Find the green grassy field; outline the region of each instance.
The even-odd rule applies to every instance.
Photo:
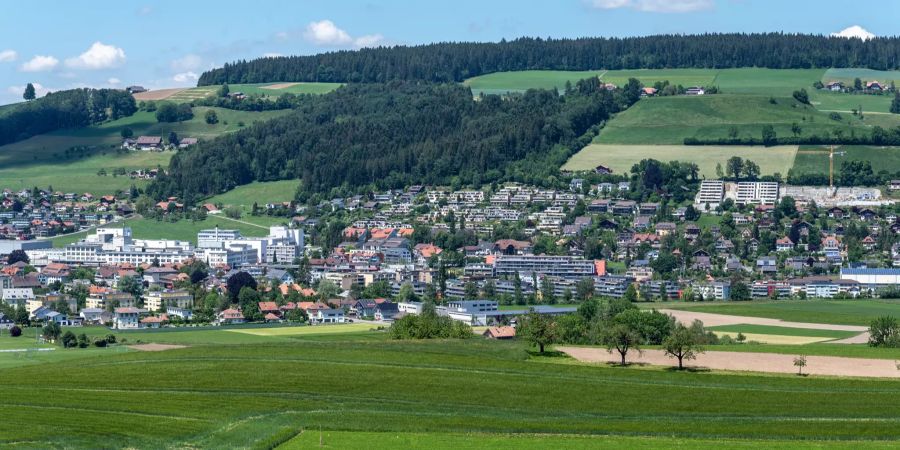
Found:
[[[789,97],[796,90],[803,88],[809,92],[813,90],[812,86],[814,82],[820,80],[825,73],[825,69],[776,69],[754,68],[738,68],[719,70],[713,84],[719,87],[722,92],[728,94],[746,94]]]
[[[714,448],[726,450],[755,448],[762,446],[771,449],[855,449],[863,446],[873,448],[891,448],[890,443],[817,441],[808,442],[790,441],[746,441],[657,437],[647,437],[538,434],[433,433],[357,432],[307,430],[297,430],[300,434],[278,448],[288,450],[320,447],[320,441],[323,448],[360,449],[372,449],[425,448],[439,450],[444,449],[448,450],[509,447],[522,450],[555,448],[560,449],[624,449],[693,448]]]
[[[210,198],[204,202],[227,205],[242,206],[251,206],[255,202],[262,206],[268,203],[273,203],[290,201],[294,199],[299,182],[298,180],[281,180],[283,181],[263,182],[257,182],[237,187],[225,193]]]
[[[246,112],[215,108],[220,122],[214,125],[206,124],[204,118],[205,111],[211,108],[197,107],[194,111],[194,118],[181,123],[163,124],[157,122],[153,112],[138,112],[131,116],[99,125],[75,130],[60,130],[0,147],[0,188],[43,187],[53,186],[55,190],[108,194],[129,188],[133,184],[141,186],[147,182],[126,177],[112,177],[113,169],[122,168],[129,170],[155,168],[159,166],[166,167],[174,152],[131,152],[123,154],[115,153],[121,144],[120,131],[126,127],[132,129],[135,135],[156,135],[166,137],[171,130],[183,137],[196,137],[202,139],[211,139],[224,133],[235,131],[256,121],[265,120],[283,115],[290,111]],[[65,159],[64,154],[65,150],[74,146],[86,146],[91,150],[85,157]],[[96,173],[101,169],[105,169],[109,175],[101,176]]]
[[[0,369],[4,418],[0,423],[0,443],[31,447],[99,448],[111,446],[137,448],[244,448],[267,442],[276,445],[306,430],[286,448],[299,448],[317,442],[320,427],[326,444],[332,447],[394,448],[398,447],[462,448],[500,442],[520,448],[614,447],[649,448],[679,442],[691,447],[800,446],[819,440],[849,440],[824,445],[868,446],[869,440],[900,439],[898,428],[900,386],[893,381],[671,371],[664,369],[628,369],[575,363],[566,358],[530,358],[521,342],[471,341],[390,341],[381,333],[353,333],[322,336],[258,336],[218,330],[218,334],[269,342],[204,343],[162,352],[67,350],[48,351],[71,358]],[[34,433],[35,418],[52,425]],[[185,334],[193,332],[160,332],[153,336]]]
[[[842,339],[856,336],[859,332],[829,330],[796,328],[772,326],[747,324],[739,324],[735,325],[730,325],[713,327],[709,327],[710,330],[716,331],[751,334],[758,334],[790,336],[827,337],[827,338]]]
[[[546,70],[539,70],[503,72],[484,75],[468,79],[464,83],[470,87],[476,96],[480,93],[493,94],[500,94],[510,92],[522,92],[530,88],[551,89],[555,88],[562,92],[567,81],[573,84],[579,80],[598,76],[605,82],[612,83],[620,86],[626,84],[629,78],[636,78],[646,85],[650,86],[659,81],[667,80],[676,85],[691,86],[700,85],[704,86],[713,84],[718,70],[712,69],[637,69],[631,70],[562,71]]]
[[[718,94],[718,95],[661,97],[642,99],[635,105],[613,118],[603,129],[594,142],[608,144],[682,144],[685,138],[711,139],[728,138],[730,129],[736,128],[740,137],[752,137],[760,139],[763,125],[773,125],[778,136],[792,136],[791,126],[795,123],[801,126],[804,135],[822,135],[836,129],[843,129],[848,136],[851,129],[868,130],[866,125],[846,114],[841,121],[831,120],[828,115],[810,106],[800,104],[789,97],[776,97],[776,104],[771,104],[769,96]]]
[[[689,309],[694,311],[744,316],[772,318],[798,322],[868,326],[874,318],[884,315],[892,315],[900,318],[900,301],[892,300],[782,300],[780,301],[766,301],[698,303],[684,303],[676,302],[666,303],[664,307],[669,308]]]
[[[833,68],[827,70],[822,77],[823,83],[834,81],[841,81],[852,86],[855,78],[860,78],[864,83],[867,81],[877,81],[888,84],[892,81],[900,83],[900,71],[887,71],[859,68]]]
[[[886,170],[890,172],[900,171],[900,148],[894,147],[848,146],[841,146],[835,150],[845,154],[835,156],[835,170],[839,170],[842,162],[857,160],[869,161],[875,171]],[[796,173],[810,173],[827,174],[829,167],[829,151],[828,147],[812,146],[802,146],[797,152],[793,166]]]
[[[256,226],[234,221],[222,216],[209,215],[204,221],[198,221],[182,220],[175,222],[158,221],[154,219],[141,218],[127,219],[123,225],[132,228],[134,238],[151,239],[173,239],[191,241],[196,241],[196,234],[201,230],[217,227],[227,229],[236,229],[246,236],[266,236],[268,232],[268,226]]]
[[[720,163],[724,167],[730,157],[737,156],[754,161],[759,165],[763,174],[772,174],[778,172],[785,176],[794,161],[798,146],[777,146],[773,147],[753,146],[694,146],[672,145],[642,145],[590,144],[572,157],[562,168],[568,170],[591,170],[601,164],[610,168],[616,173],[627,173],[633,165],[644,159],[651,158],[663,161],[675,160],[698,163],[701,174],[708,178],[716,178],[716,164]]]

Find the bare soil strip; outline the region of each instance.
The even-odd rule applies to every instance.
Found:
[[[685,361],[685,366],[691,368],[703,368],[720,370],[796,374],[798,369],[793,365],[794,355],[766,353],[709,351],[697,356],[697,360]],[[817,356],[807,356],[807,364],[803,370],[804,374],[836,376],[858,377],[900,378],[900,373],[894,360]],[[557,347],[558,350],[568,354],[579,361],[593,363],[620,363],[620,356],[615,352],[611,354],[602,348],[564,347]],[[629,352],[625,361],[631,363],[670,366],[677,366],[677,360],[664,354],[663,350],[646,350],[640,355],[636,352]]]
[[[690,325],[694,320],[700,319],[706,327],[742,324],[774,326],[792,328],[846,331],[852,331],[865,332],[869,328],[864,326],[824,324],[785,321],[778,319],[731,315],[697,312],[686,310],[661,309],[660,312],[671,315],[680,322],[686,325]]]
[[[135,99],[139,101],[158,100],[163,100],[187,89],[185,88],[174,88],[172,89],[166,89],[154,90],[138,93],[133,95]]]
[[[779,327],[844,331],[853,331],[860,332],[859,335],[849,338],[831,341],[832,343],[849,344],[864,344],[868,342],[868,328],[864,326],[823,324],[785,321],[777,319],[729,315],[698,312],[687,310],[661,309],[660,312],[672,315],[679,322],[689,326],[694,320],[701,320],[706,327],[741,324],[775,326]]]
[[[263,86],[258,87],[261,89],[276,90],[284,89],[297,85],[302,84],[298,82],[289,82],[287,83],[280,83]]]
[[[144,351],[149,351],[153,352],[185,348],[187,347],[183,345],[163,344],[148,343],[150,344],[143,344],[131,345],[128,347],[135,350]]]

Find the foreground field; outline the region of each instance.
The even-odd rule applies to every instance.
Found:
[[[863,445],[869,448],[892,448],[889,443],[864,442],[804,441],[742,441],[715,439],[700,439],[661,437],[638,437],[599,435],[523,434],[447,433],[344,432],[334,431],[302,430],[299,435],[277,448],[287,450],[319,447],[323,448],[366,449],[425,448],[439,450],[451,450],[485,448],[545,449],[549,448],[578,450],[583,449],[624,449],[693,448],[714,448],[726,450],[755,448],[761,446],[771,449],[856,449]]]
[[[673,161],[692,162],[698,164],[701,174],[708,178],[716,178],[716,165],[720,164],[725,168],[726,161],[733,156],[737,156],[754,161],[759,165],[762,174],[780,173],[785,176],[794,161],[798,146],[776,146],[772,147],[752,146],[703,146],[591,144],[573,156],[562,168],[566,170],[592,170],[598,165],[603,165],[612,169],[617,173],[627,173],[633,165],[644,159],[652,158],[662,161]]]
[[[619,443],[636,448],[656,446],[664,439],[702,447],[721,447],[721,442],[773,446],[827,439],[898,439],[900,408],[893,400],[900,392],[896,383],[878,380],[851,380],[640,370],[576,364],[566,358],[531,358],[521,343],[480,340],[403,342],[386,340],[378,333],[319,336],[260,336],[214,330],[207,333],[257,340],[253,343],[200,344],[161,352],[90,352],[79,350],[57,350],[58,354],[84,355],[74,359],[0,369],[4,420],[0,422],[0,441],[30,447],[104,447],[110,445],[139,448],[180,447],[229,448],[248,447],[260,441],[280,443],[305,430],[291,445],[303,445],[311,429],[343,433],[386,432],[385,439],[367,445],[371,449],[395,439],[412,439],[412,444],[468,442],[452,435],[471,433],[486,435],[474,445],[512,438],[524,448],[539,448],[552,441],[575,446],[588,435],[603,434],[591,446]],[[35,416],[52,425],[37,435],[30,431]],[[331,448],[344,448],[343,441],[335,434],[327,434]],[[142,332],[146,335],[188,335],[192,332]],[[64,377],[46,377],[47,373],[65,373]],[[75,420],[87,412],[93,420]],[[134,344],[137,334],[127,337]]]
[[[62,130],[42,135],[0,147],[0,188],[47,187],[52,185],[55,190],[109,194],[129,188],[133,184],[141,187],[147,181],[133,180],[126,176],[113,177],[113,170],[122,168],[128,171],[138,169],[149,169],[167,166],[173,152],[131,152],[118,155],[117,150],[122,143],[121,131],[126,128],[131,129],[135,136],[144,135],[167,136],[169,132],[175,132],[181,137],[194,137],[202,139],[211,139],[222,134],[238,130],[259,120],[266,120],[285,114],[290,111],[246,112],[215,108],[196,107],[192,120],[170,124],[158,123],[153,112],[138,112],[131,116],[99,125],[75,130]],[[205,123],[204,116],[207,109],[215,109],[220,123],[212,125]],[[87,148],[83,155],[66,157],[66,150],[74,147]],[[105,169],[109,175],[98,175],[99,169]]]

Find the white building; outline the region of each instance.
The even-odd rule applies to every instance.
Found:
[[[725,193],[725,183],[721,180],[702,180],[699,190],[695,198],[694,207],[699,210],[704,211],[717,208],[723,201]]]
[[[779,184],[776,182],[738,182],[736,189],[736,196],[735,201],[739,204],[750,204],[773,205],[777,203],[779,199]]]
[[[173,240],[133,240],[130,227],[122,228],[98,228],[94,234],[89,235],[77,243],[69,244],[63,248],[61,253],[53,255],[50,259],[54,262],[105,264],[109,265],[125,263],[137,264],[157,262],[161,264],[174,263],[179,263],[193,257],[193,247],[189,242]]]

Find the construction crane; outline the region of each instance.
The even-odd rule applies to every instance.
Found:
[[[835,146],[830,144],[829,151],[829,185],[832,196],[835,195],[834,185],[833,181],[834,169],[833,159],[836,154],[839,156],[843,156],[846,152],[842,151],[838,152],[835,152]]]

